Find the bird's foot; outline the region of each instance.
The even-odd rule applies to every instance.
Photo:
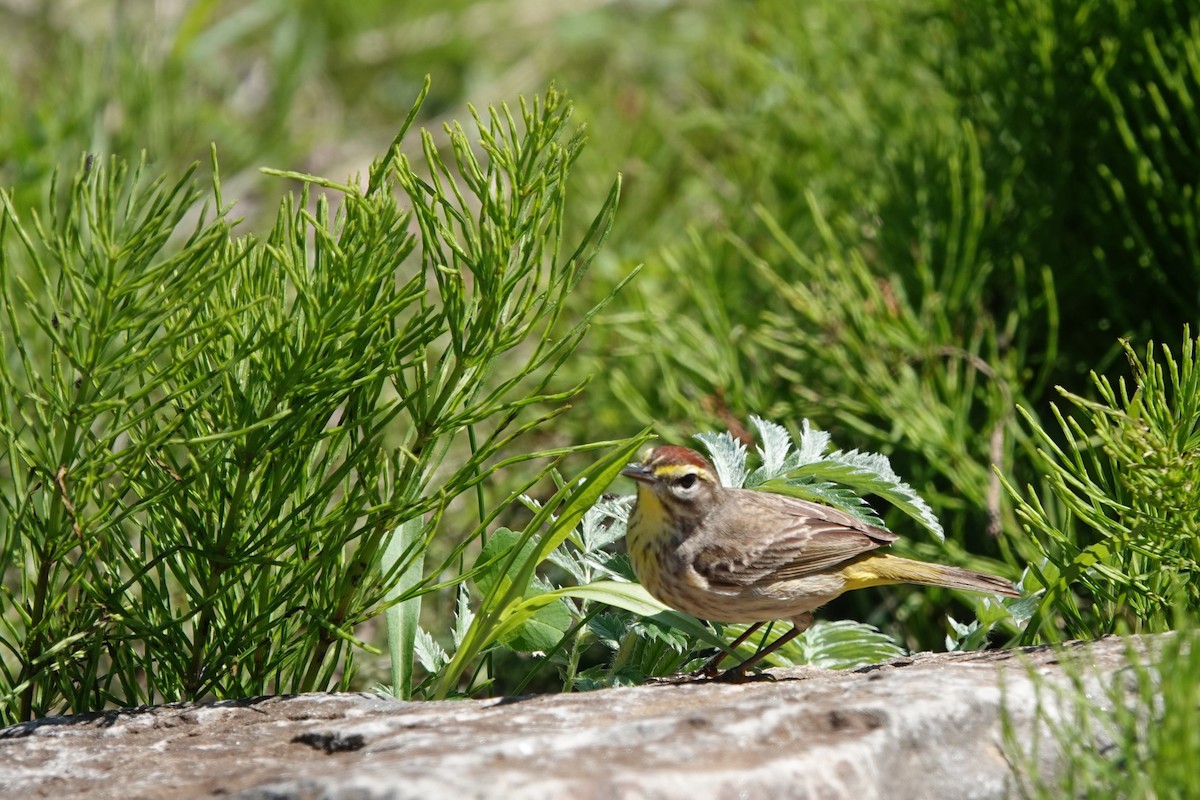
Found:
[[[652,677],[645,680],[646,684],[663,685],[678,685],[690,683],[702,683],[706,682],[735,684],[759,681],[775,681],[774,676],[757,670],[751,671],[741,664],[722,671],[709,663],[691,673],[677,673],[672,675]]]
[[[775,677],[768,673],[756,670],[752,672],[738,667],[733,667],[717,675],[711,677],[710,680],[714,682],[737,684],[760,681],[776,681]]]
[[[700,676],[694,673],[679,673],[663,676],[653,676],[645,679],[645,684],[656,685],[677,685],[708,680],[706,677]]]

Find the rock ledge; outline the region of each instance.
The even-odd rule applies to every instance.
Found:
[[[437,703],[406,703],[363,694],[313,694],[202,704],[180,704],[40,720],[0,729],[0,793],[7,797],[348,799],[467,798],[741,798],[778,797],[869,800],[873,798],[1004,798],[1016,788],[1001,736],[1001,699],[1020,740],[1027,741],[1034,724],[1038,685],[1064,686],[1070,681],[1059,658],[1072,662],[1098,699],[1128,661],[1129,647],[1150,641],[1112,639],[1055,650],[1040,648],[960,654],[923,654],[842,673],[809,668],[771,671],[774,678],[737,685],[706,683],[607,690],[580,694]],[[1044,752],[1038,754],[1043,775],[1056,770],[1056,755],[1042,736]]]

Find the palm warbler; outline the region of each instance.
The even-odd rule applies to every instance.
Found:
[[[866,524],[843,511],[788,496],[721,486],[713,466],[695,450],[676,446],[660,446],[647,453],[641,464],[631,465],[621,472],[638,482],[637,500],[629,518],[627,544],[635,573],[647,591],[668,606],[700,618],[727,623],[754,623],[729,647],[730,653],[766,621],[786,619],[794,626],[765,649],[724,673],[723,677],[735,677],[804,631],[813,621],[812,611],[847,591],[880,585],[905,583],[936,586],[1015,597],[1019,594],[1008,580],[958,568],[915,561],[877,551],[899,538],[894,533]],[[715,678],[724,653],[720,653],[695,674]]]

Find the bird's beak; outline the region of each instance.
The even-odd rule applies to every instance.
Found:
[[[653,473],[642,464],[632,464],[622,470],[620,474],[631,478],[640,483],[651,483],[654,479]]]

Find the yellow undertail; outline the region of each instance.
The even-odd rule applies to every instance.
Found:
[[[840,571],[846,582],[845,591],[888,584],[913,584],[935,586],[1014,597],[1020,596],[1012,583],[1002,578],[958,568],[911,560],[888,554],[872,553],[860,557],[844,565]]]

